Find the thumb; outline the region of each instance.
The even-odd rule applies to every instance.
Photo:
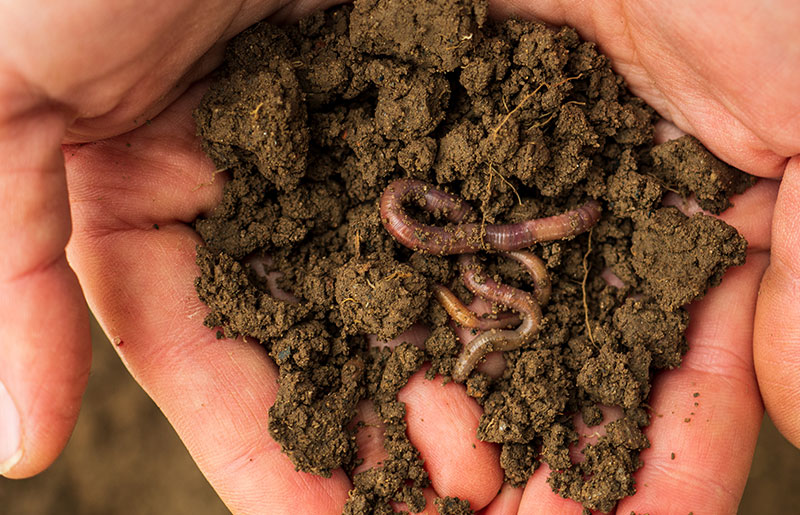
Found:
[[[777,198],[773,220],[771,261],[762,281],[756,312],[754,335],[754,361],[759,385],[766,409],[783,435],[796,446],[800,446],[800,155],[790,160],[786,168]]]
[[[0,84],[0,241],[3,245],[0,251],[0,399],[0,474],[16,478],[34,475],[50,465],[64,447],[76,420],[90,365],[88,314],[78,281],[67,263],[64,250],[71,228],[67,189],[60,143],[65,131],[66,116],[38,102],[31,101],[28,94],[14,94]]]

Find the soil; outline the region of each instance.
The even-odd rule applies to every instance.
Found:
[[[471,299],[460,280],[456,259],[412,251],[396,242],[383,227],[377,199],[392,180],[408,177],[426,181],[468,201],[482,224],[511,223],[558,214],[597,198],[603,207],[601,219],[588,233],[531,247],[545,262],[554,287],[537,336],[522,348],[505,353],[507,368],[499,378],[474,371],[466,382],[467,392],[485,408],[478,429],[479,438],[502,445],[501,464],[510,483],[522,486],[542,460],[554,471],[549,481],[555,491],[593,510],[609,511],[618,500],[635,492],[633,474],[641,465],[638,452],[650,445],[641,430],[650,422],[647,401],[654,372],[679,366],[687,345],[684,334],[689,318],[683,306],[719,282],[726,268],[744,263],[746,242],[734,229],[708,214],[686,215],[661,203],[667,190],[695,196],[702,207],[716,213],[728,206],[728,197],[752,185],[750,177],[718,160],[691,136],[657,145],[652,142],[656,113],[628,91],[592,42],[583,42],[574,30],[515,20],[488,21],[484,0],[440,0],[408,3],[397,0],[357,0],[355,4],[317,13],[289,28],[258,23],[230,43],[225,63],[194,116],[207,153],[230,177],[221,203],[210,217],[195,222],[206,245],[198,248],[198,295],[212,310],[204,322],[221,336],[257,338],[280,367],[280,390],[269,415],[269,430],[298,469],[326,476],[339,466],[350,472],[357,464],[353,419],[358,401],[369,397],[386,425],[385,446],[389,456],[380,467],[356,474],[344,513],[393,513],[389,501],[404,502],[412,512],[425,507],[422,489],[430,483],[419,454],[405,435],[404,406],[395,395],[425,362],[433,364],[426,375],[450,377],[460,347],[447,314],[432,295],[433,284],[445,284],[466,302]],[[478,253],[490,276],[515,288],[530,289],[530,278],[515,263],[489,251]],[[583,461],[573,461],[568,451],[579,439],[572,421],[577,412],[590,427],[605,422],[605,435],[583,449]],[[432,330],[423,348],[403,342],[392,349],[372,343],[395,339],[419,322]],[[468,503],[447,498],[436,502],[442,513],[469,513]],[[604,421],[600,406],[619,406],[624,414],[617,421]],[[411,215],[429,224],[446,225],[442,219],[414,208]],[[606,282],[608,269],[619,281]]]
[[[149,515],[164,514],[221,515],[229,512],[194,464],[185,448],[160,411],[126,371],[113,348],[97,324],[93,321],[92,330],[93,359],[91,375],[76,429],[63,455],[44,473],[25,480],[0,479],[0,502],[5,512],[17,515]],[[751,471],[738,513],[742,515],[759,515],[763,513],[792,513],[800,503],[796,480],[800,471],[800,451],[783,438],[767,416],[762,427]]]
[[[438,498],[434,500],[435,507],[440,515],[468,515],[474,513],[471,509],[468,501],[452,497],[447,497],[443,498]]]

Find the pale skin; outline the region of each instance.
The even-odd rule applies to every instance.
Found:
[[[21,454],[1,466],[6,477],[30,477],[47,467],[61,451],[74,424],[91,362],[85,297],[135,378],[160,406],[215,489],[234,513],[284,513],[304,503],[309,513],[340,513],[351,483],[341,470],[328,479],[297,473],[267,433],[266,413],[274,398],[276,368],[254,342],[221,344],[201,322],[205,309],[193,295],[194,249],[199,240],[186,223],[209,211],[221,196],[222,178],[198,148],[190,115],[205,85],[190,86],[218,63],[224,41],[259,18],[292,19],[314,7],[313,2],[197,1],[3,1],[0,34],[0,237],[6,243],[0,258],[0,380],[20,413]],[[607,53],[633,89],[680,129],[696,135],[721,158],[765,180],[741,196],[722,218],[737,227],[750,243],[747,265],[729,271],[721,285],[690,307],[692,318],[688,336],[692,349],[681,368],[658,376],[650,403],[656,415],[647,433],[654,445],[642,454],[645,465],[637,475],[640,492],[619,504],[618,513],[653,511],[665,502],[677,513],[733,513],[742,494],[764,406],[788,440],[800,445],[800,220],[796,214],[800,201],[800,37],[800,5],[790,0],[770,2],[615,2],[522,0],[493,3],[493,14],[535,17],[554,24],[570,23]],[[492,514],[580,513],[580,507],[553,494],[545,482],[547,469],[537,471],[524,489],[502,488],[496,447],[475,441],[474,432],[480,411],[459,385],[426,381],[418,374],[400,394],[408,406],[409,436],[422,453],[433,482],[429,495],[457,495]],[[367,464],[381,460],[379,439],[360,435]],[[93,145],[60,147],[63,142],[101,141]]]

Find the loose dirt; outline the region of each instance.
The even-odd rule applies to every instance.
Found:
[[[425,507],[422,489],[430,483],[419,454],[405,435],[404,407],[395,394],[425,361],[432,364],[427,376],[449,376],[461,347],[446,313],[431,294],[436,283],[450,287],[465,303],[472,299],[460,280],[456,259],[412,251],[396,242],[383,227],[377,200],[392,180],[410,176],[464,198],[475,209],[475,223],[502,224],[558,214],[598,198],[603,209],[600,221],[587,234],[532,246],[544,260],[553,285],[537,337],[522,348],[505,353],[506,370],[499,378],[475,371],[466,382],[467,392],[483,406],[478,437],[502,445],[501,464],[510,483],[522,486],[542,460],[554,471],[549,480],[553,490],[594,510],[606,511],[635,490],[632,474],[640,467],[639,452],[650,444],[642,432],[651,417],[646,405],[654,372],[679,366],[686,349],[687,304],[718,283],[727,267],[744,263],[746,242],[732,227],[704,213],[689,217],[661,202],[667,190],[695,196],[704,209],[717,213],[752,182],[745,174],[718,160],[691,136],[654,146],[655,112],[628,91],[593,43],[582,41],[574,30],[515,20],[488,21],[484,0],[441,0],[420,2],[357,0],[355,4],[317,13],[289,28],[260,23],[230,42],[225,62],[194,116],[207,153],[230,176],[223,199],[212,215],[194,223],[206,244],[198,249],[197,292],[212,311],[204,322],[228,339],[242,335],[259,340],[281,370],[279,395],[269,414],[269,430],[298,469],[326,476],[339,466],[350,472],[357,464],[353,419],[358,401],[369,397],[386,425],[387,458],[381,466],[356,475],[345,513],[391,513],[390,500],[403,502],[414,512]],[[619,406],[623,417],[605,424],[605,435],[583,449],[583,460],[575,463],[568,451],[578,440],[572,417],[578,412],[589,427],[603,423],[602,406]],[[491,252],[479,252],[484,268],[499,282],[530,291],[530,277],[515,263]],[[404,342],[392,349],[370,343],[395,339],[418,322],[432,329],[423,349]],[[469,513],[468,504],[448,498],[436,502],[444,513]],[[409,206],[411,216],[430,224],[446,226],[445,220]],[[608,284],[606,269],[620,280]]]

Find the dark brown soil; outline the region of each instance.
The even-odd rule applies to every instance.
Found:
[[[288,29],[259,23],[231,42],[225,63],[196,113],[199,133],[212,160],[230,175],[222,203],[209,218],[195,222],[206,245],[198,249],[198,293],[212,310],[205,323],[227,337],[243,335],[260,340],[280,368],[280,391],[268,418],[271,433],[299,469],[327,476],[338,466],[350,471],[357,465],[353,419],[359,399],[370,397],[386,426],[385,446],[389,456],[380,467],[357,474],[345,513],[392,513],[388,500],[404,502],[414,512],[423,508],[428,477],[416,450],[405,435],[404,407],[395,394],[425,361],[433,363],[428,376],[450,374],[460,347],[445,312],[430,294],[433,284],[444,284],[469,301],[453,259],[414,252],[396,243],[382,225],[376,201],[391,180],[409,176],[432,183],[471,202],[482,223],[509,223],[564,212],[594,197],[605,207],[600,221],[588,234],[532,247],[546,262],[554,286],[537,338],[523,348],[506,353],[507,369],[499,379],[473,372],[466,390],[485,407],[477,433],[481,439],[502,444],[501,464],[510,483],[522,485],[542,459],[556,472],[549,481],[556,492],[603,512],[634,491],[633,472],[640,467],[639,451],[650,445],[640,429],[650,422],[646,404],[654,372],[678,366],[688,346],[683,335],[689,318],[683,306],[719,282],[725,269],[744,262],[746,242],[731,227],[707,215],[688,216],[660,204],[666,190],[695,194],[701,206],[716,212],[728,206],[727,196],[743,191],[751,182],[744,174],[720,162],[691,137],[653,146],[654,111],[630,94],[592,43],[582,42],[574,30],[518,21],[487,22],[485,1],[443,0],[410,3],[397,0],[362,0],[313,16]],[[583,462],[572,462],[568,450],[578,439],[571,417],[579,412],[590,427],[604,422],[600,406],[621,406],[624,416],[605,425],[606,435],[585,448]],[[495,279],[519,288],[530,288],[530,279],[515,264],[484,251],[479,256]],[[370,344],[370,334],[384,341],[397,337],[418,321],[433,329],[423,349],[404,342],[392,350]],[[296,298],[282,300],[253,263],[267,260],[267,270],[279,272],[278,287]],[[437,503],[443,513],[469,513],[467,504],[448,498]],[[610,286],[600,275],[609,268],[622,282]],[[418,213],[418,218],[444,225],[438,218]]]
[[[45,472],[33,478],[22,480],[0,479],[0,501],[5,513],[17,515],[153,515],[166,513],[201,515],[220,515],[229,513],[193,463],[184,447],[158,409],[129,375],[100,328],[93,322],[92,330],[93,350],[92,372],[77,427],[63,455]],[[796,479],[800,473],[800,451],[783,438],[769,419],[765,418],[747,485],[738,513],[742,515],[760,515],[764,513],[793,513],[800,502]]]
[[[468,501],[452,497],[446,497],[444,498],[439,498],[435,499],[434,503],[439,514],[442,515],[469,515],[474,513],[471,509]]]

